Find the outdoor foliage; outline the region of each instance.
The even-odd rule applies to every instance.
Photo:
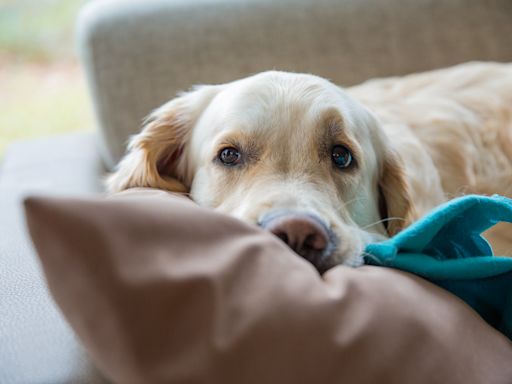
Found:
[[[88,98],[82,73],[78,65],[74,47],[74,23],[79,10],[86,0],[0,0],[0,157],[11,142],[17,139],[93,128]]]

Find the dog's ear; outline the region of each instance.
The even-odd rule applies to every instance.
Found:
[[[385,226],[389,235],[393,236],[409,225],[417,216],[414,204],[411,197],[402,161],[398,153],[391,149],[387,149],[385,154],[383,163],[380,171],[379,192],[380,198],[379,205],[381,217],[384,221]]]
[[[111,193],[134,187],[149,187],[178,192],[185,192],[189,190],[191,180],[186,180],[187,166],[183,154],[191,135],[192,128],[209,103],[217,93],[217,88],[213,86],[202,86],[185,93],[163,105],[146,118],[140,133],[132,137],[128,146],[128,152],[118,165],[116,171],[106,179],[107,188]]]

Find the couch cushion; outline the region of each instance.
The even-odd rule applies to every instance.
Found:
[[[1,187],[0,193],[0,382],[4,384],[34,384],[61,383],[94,384],[104,382],[92,365],[48,293],[38,261],[25,228],[21,204],[25,191],[18,189]]]
[[[97,194],[103,190],[102,179],[105,169],[98,150],[98,137],[95,133],[89,132],[53,136],[29,140],[18,141],[9,146],[3,160],[0,176],[0,188],[13,188],[25,190],[44,191],[59,193],[80,194]]]
[[[512,376],[512,343],[489,326],[465,304],[447,292],[413,275],[385,268],[373,267],[351,268],[339,265],[320,277],[308,262],[298,257],[279,240],[267,232],[229,217],[198,207],[188,199],[161,191],[132,189],[109,200],[32,198],[26,201],[28,224],[55,299],[102,371],[115,382],[124,383],[324,383],[509,383]]]
[[[26,194],[33,193],[74,196],[95,195],[101,190],[101,177],[104,171],[97,149],[94,134],[73,134],[19,142],[8,148],[0,177],[0,384],[33,384],[64,383],[93,384],[106,382],[89,360],[48,293],[37,257],[34,252],[26,231],[21,202]]]

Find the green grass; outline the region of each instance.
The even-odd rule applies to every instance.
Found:
[[[0,159],[9,144],[15,140],[75,131],[92,129],[93,124],[85,84],[74,53],[73,38],[74,23],[79,9],[85,0],[0,0]]]

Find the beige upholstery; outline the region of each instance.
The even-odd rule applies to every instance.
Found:
[[[25,226],[21,201],[28,194],[35,194],[75,196],[95,196],[101,191],[100,175],[104,172],[96,146],[95,135],[79,133],[26,141],[12,145],[6,153],[0,176],[0,384],[52,384],[56,383],[97,384],[105,382],[85,356],[83,349],[51,299],[41,272],[39,263]]]
[[[329,78],[341,85],[355,84],[371,77],[403,74],[450,65],[474,59],[504,61],[512,61],[512,2],[508,0],[384,0],[172,0],[105,0],[91,3],[79,20],[78,34],[82,55],[95,101],[97,115],[104,141],[104,156],[110,166],[114,165],[124,152],[127,137],[139,130],[139,123],[151,110],[193,84],[226,82],[257,72],[272,69],[312,73]]]
[[[23,141],[12,144],[7,151],[2,166],[0,181],[0,188],[13,188],[35,192],[57,192],[63,194],[97,194],[103,191],[102,181],[99,177],[106,171],[98,153],[97,136],[90,132],[88,133],[76,133]]]
[[[335,266],[321,277],[311,264],[291,251],[283,242],[268,232],[225,215],[198,206],[184,196],[151,189],[131,189],[108,199],[32,198],[25,201],[27,221],[53,297],[102,372],[115,383],[127,384],[194,383],[225,384],[509,384],[512,377],[512,343],[457,297],[417,276],[389,268]]]

